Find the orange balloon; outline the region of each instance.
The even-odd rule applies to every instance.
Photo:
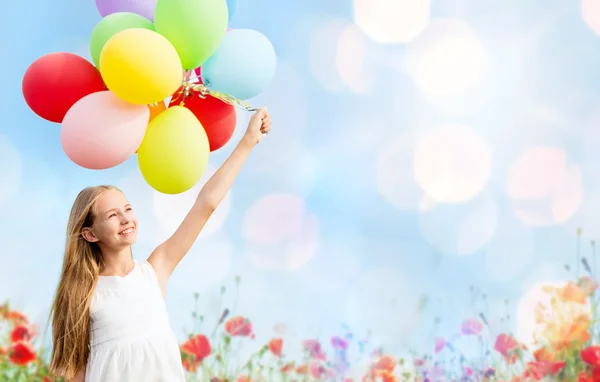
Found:
[[[148,106],[150,113],[149,119],[149,123],[157,116],[161,113],[166,110],[166,106],[163,100],[154,105],[148,105]],[[137,154],[137,150],[135,153]]]
[[[154,105],[148,105],[150,112],[149,122],[151,121],[157,116],[161,113],[166,110],[166,106],[163,100]]]

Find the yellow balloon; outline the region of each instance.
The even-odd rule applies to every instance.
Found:
[[[119,32],[109,39],[101,51],[99,67],[106,86],[121,99],[134,104],[152,104],[163,100],[174,93],[181,86],[182,80],[182,66],[181,61],[175,48],[165,37],[151,30],[138,28],[133,28]]]
[[[141,173],[148,184],[157,191],[167,194],[177,194],[187,191],[197,183],[204,173],[207,167],[210,150],[209,140],[205,131],[199,121],[191,111],[181,106],[172,106],[154,118],[149,124],[143,141],[138,150],[138,162]]]

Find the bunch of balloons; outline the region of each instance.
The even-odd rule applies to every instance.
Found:
[[[276,56],[271,42],[259,32],[247,29],[228,29],[229,21],[237,8],[237,0],[96,0],[96,5],[103,18],[95,27],[90,38],[90,48],[93,64],[81,57],[70,53],[51,53],[34,61],[24,75],[22,88],[26,102],[35,113],[46,120],[62,124],[60,138],[64,152],[75,163],[87,169],[106,169],[119,165],[136,153],[140,170],[147,183],[157,191],[168,194],[178,194],[192,188],[205,172],[210,152],[220,148],[232,137],[236,123],[235,107],[263,91],[273,79],[276,68]]]

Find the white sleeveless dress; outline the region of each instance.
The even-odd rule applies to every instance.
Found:
[[[183,368],[178,344],[170,326],[165,304],[154,269],[147,261],[136,261],[133,269],[126,277],[114,276],[100,276],[97,284],[90,311],[90,355],[87,365],[85,382],[178,382],[186,380]]]

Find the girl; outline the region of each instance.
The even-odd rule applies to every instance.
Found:
[[[185,380],[178,344],[170,327],[164,301],[167,282],[174,269],[190,249],[213,212],[229,190],[252,149],[271,130],[271,120],[264,107],[251,117],[246,133],[230,156],[202,188],[192,208],[173,236],[155,249],[145,261],[133,260],[131,246],[136,242],[138,222],[130,204],[119,190],[111,186],[88,187],[78,194],[70,213],[62,272],[52,309],[53,346],[50,365],[52,373],[69,381],[102,382],[176,382]]]

